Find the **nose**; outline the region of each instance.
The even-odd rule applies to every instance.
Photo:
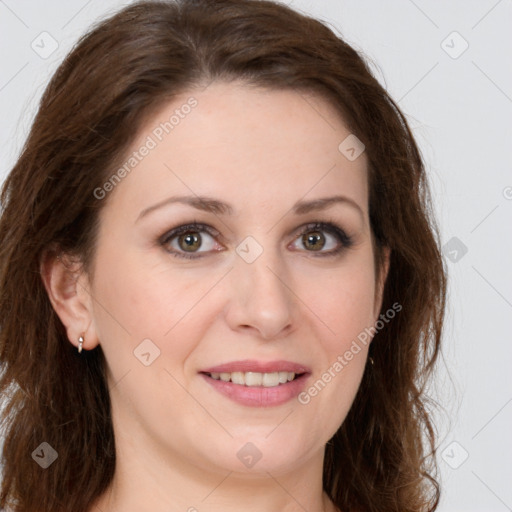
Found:
[[[237,255],[233,269],[230,273],[229,298],[227,305],[226,320],[231,328],[236,331],[252,331],[255,336],[267,340],[273,339],[287,334],[295,328],[296,300],[290,282],[290,277],[278,256],[269,250],[265,250],[255,261],[249,263]]]

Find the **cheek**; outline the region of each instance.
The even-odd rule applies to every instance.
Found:
[[[316,337],[322,347],[315,346],[314,355],[319,364],[316,369],[316,374],[306,390],[303,403],[314,400],[313,408],[327,408],[335,412],[329,420],[335,426],[340,423],[347,412],[354,398],[364,371],[371,337],[369,328],[374,325],[374,302],[375,284],[371,251],[357,259],[355,257],[350,263],[324,275],[316,274],[315,283],[310,280],[304,282],[302,292],[316,290],[308,295],[308,305],[315,315]]]
[[[133,338],[142,337],[153,337],[161,339],[183,318],[204,293],[203,286],[197,284],[203,282],[183,272],[170,272],[170,265],[148,265],[149,258],[143,259],[135,253],[122,255],[107,251],[96,274],[95,291],[112,318],[106,318],[107,322],[117,321]]]
[[[318,325],[325,325],[323,330],[326,334],[323,338],[330,353],[342,350],[365,329],[373,325],[375,285],[373,267],[365,261],[371,258],[362,258],[359,262],[354,259],[353,264],[344,266],[323,275],[318,274],[305,282],[302,293],[308,297],[307,304],[318,318]]]
[[[317,337],[320,347],[316,346],[312,355],[318,362],[315,372],[304,391],[298,398],[300,404],[307,410],[310,417],[321,418],[318,436],[331,436],[335,433],[346,417],[357,393],[365,368],[368,350],[371,339],[367,329],[373,325],[374,289],[373,273],[366,268],[361,268],[338,272],[337,276],[321,283],[323,291],[314,295],[311,308],[319,318],[318,323]]]
[[[150,358],[157,356],[151,364],[152,369],[169,369],[180,374],[184,362],[201,338],[204,328],[208,323],[205,318],[212,309],[211,301],[204,299],[208,291],[219,278],[206,270],[177,270],[175,265],[165,259],[144,257],[137,251],[122,253],[114,250],[115,244],[104,244],[102,253],[97,252],[100,263],[96,269],[94,287],[96,329],[99,339],[115,378],[120,378],[127,370],[138,372],[146,368],[136,359],[137,354],[150,352]]]

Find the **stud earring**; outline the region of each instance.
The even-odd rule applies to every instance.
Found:
[[[81,353],[82,351],[83,344],[84,340],[83,336],[80,336],[78,340],[78,352]]]

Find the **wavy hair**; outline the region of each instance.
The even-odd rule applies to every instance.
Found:
[[[276,2],[261,0],[180,0],[136,2],[96,24],[75,44],[46,87],[25,145],[2,187],[0,229],[0,387],[3,403],[1,420],[4,439],[1,461],[3,468],[0,507],[19,512],[86,512],[111,483],[115,469],[115,443],[102,346],[78,355],[50,303],[40,275],[41,259],[51,250],[77,255],[87,270],[93,257],[100,210],[106,203],[93,195],[118,166],[145,119],[180,93],[218,81],[238,80],[260,87],[315,94],[327,100],[340,115],[349,129],[365,144],[368,163],[370,221],[378,261],[387,245],[391,250],[390,268],[384,290],[382,312],[399,302],[403,311],[374,336],[370,352],[375,364],[367,366],[352,407],[338,431],[326,445],[323,478],[323,488],[336,505],[344,511],[386,512],[433,511],[439,506],[440,486],[437,480],[436,435],[425,387],[431,378],[440,349],[446,294],[446,275],[423,160],[403,113],[371,73],[367,60],[323,23]],[[58,451],[58,459],[45,471],[32,460],[31,453],[44,440]]]

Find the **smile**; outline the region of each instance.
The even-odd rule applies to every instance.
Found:
[[[225,397],[241,405],[253,407],[268,407],[281,405],[297,397],[305,389],[306,383],[312,371],[306,366],[286,361],[262,362],[251,360],[245,360],[228,363],[203,370],[198,373],[213,389]]]
[[[221,373],[215,372],[208,374],[211,378],[225,382],[231,382],[238,385],[244,385],[250,387],[274,387],[285,384],[292,381],[299,376],[292,372],[281,371],[281,372],[264,373],[256,372],[235,372],[231,373],[223,372]]]

